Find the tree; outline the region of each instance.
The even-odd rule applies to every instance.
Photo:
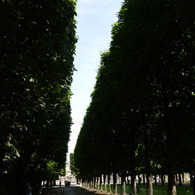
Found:
[[[168,0],[156,1],[147,1],[139,0],[135,1],[125,0],[118,15],[119,19],[113,26],[112,33],[112,39],[109,51],[102,54],[101,64],[99,69],[96,84],[92,96],[92,101],[87,111],[75,149],[75,156],[76,166],[82,167],[81,172],[81,177],[89,178],[97,176],[107,172],[119,173],[123,178],[126,173],[130,174],[133,182],[136,174],[141,171],[147,174],[147,190],[149,194],[152,193],[151,174],[156,172],[156,167],[160,167],[162,172],[168,174],[169,179],[168,186],[169,194],[175,194],[175,182],[174,175],[182,169],[177,170],[178,164],[182,164],[184,170],[189,167],[194,158],[193,142],[194,138],[194,57],[194,31],[192,10],[194,9],[194,3],[190,1],[185,4],[184,1],[172,1]],[[91,168],[86,167],[87,162]]]
[[[25,180],[29,180],[34,188],[41,180],[43,171],[46,167],[48,161],[56,162],[58,169],[64,168],[71,123],[70,110],[70,87],[72,80],[72,75],[74,70],[73,61],[76,40],[75,33],[75,1],[70,0],[46,1],[10,1],[0,1],[0,46],[0,53],[1,57],[0,64],[0,80],[1,94],[0,101],[1,111],[0,115],[1,121],[1,125],[0,148],[2,152],[0,156],[0,182],[6,181],[11,188],[10,194],[21,194],[25,186]]]
[[[77,167],[76,169],[74,157],[74,153],[70,153],[70,166],[71,172],[76,178],[79,174],[79,170]]]

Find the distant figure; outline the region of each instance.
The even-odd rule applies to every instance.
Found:
[[[67,189],[68,185],[68,182],[66,180],[65,182],[65,186]]]
[[[70,181],[68,181],[68,187],[70,187]]]
[[[31,188],[30,183],[27,183],[26,188],[26,194],[28,195],[32,195],[32,186]]]
[[[61,188],[61,181],[59,183]]]

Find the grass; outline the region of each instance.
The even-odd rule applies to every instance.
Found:
[[[178,186],[176,187],[177,191],[177,195],[193,195],[193,191],[192,187],[188,186]],[[153,195],[167,195],[168,193],[168,186],[157,186],[153,185]],[[141,195],[145,195],[146,193],[146,189],[145,185],[140,185],[142,184],[138,185],[137,186],[138,190],[138,194]]]
[[[163,186],[159,185],[153,185],[153,195],[168,195],[168,186],[166,185]],[[177,186],[177,195],[193,195],[193,191],[192,187],[188,186]],[[146,185],[144,184],[137,184],[137,189],[138,195],[146,195]],[[128,194],[132,193],[132,188],[131,190],[130,184],[126,184],[126,193]],[[121,184],[117,184],[117,192],[118,194],[122,194],[122,186]],[[100,188],[104,191],[107,191],[108,189],[107,185],[102,185],[102,188]],[[110,187],[111,190],[114,194],[113,184],[111,184]],[[97,185],[96,188],[97,190]]]
[[[168,187],[167,185],[163,186],[157,185],[158,186],[154,185],[153,186],[153,195],[168,195]],[[178,186],[176,187],[177,189],[177,195],[193,195],[193,191],[192,187],[188,186]],[[137,189],[138,195],[146,195],[146,185],[142,184],[137,184]],[[122,194],[122,186],[123,185],[119,184],[117,186],[117,192],[118,194]],[[126,193],[128,194],[132,193],[132,191],[129,183],[128,185],[127,183],[126,188]],[[113,185],[111,185],[111,188],[113,192]],[[105,186],[103,186],[103,190],[105,190]]]

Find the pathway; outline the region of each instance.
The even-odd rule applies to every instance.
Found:
[[[97,192],[94,190],[87,190],[81,187],[75,186],[72,187],[68,188],[61,187],[61,188],[59,187],[44,189],[43,188],[42,195],[102,195],[105,193]]]

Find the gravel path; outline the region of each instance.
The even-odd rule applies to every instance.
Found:
[[[105,193],[98,192],[96,191],[91,189],[91,190],[86,189],[82,187],[72,187],[72,188],[76,193],[78,195],[108,195]]]
[[[98,192],[94,190],[89,190],[82,187],[76,186],[74,187],[68,188],[60,187],[62,188],[58,187],[54,188],[42,189],[42,194],[40,195],[109,195],[107,194],[102,192]]]
[[[42,191],[41,195],[64,195],[64,188],[63,187],[59,188],[61,187],[57,187],[55,188],[43,188]]]

